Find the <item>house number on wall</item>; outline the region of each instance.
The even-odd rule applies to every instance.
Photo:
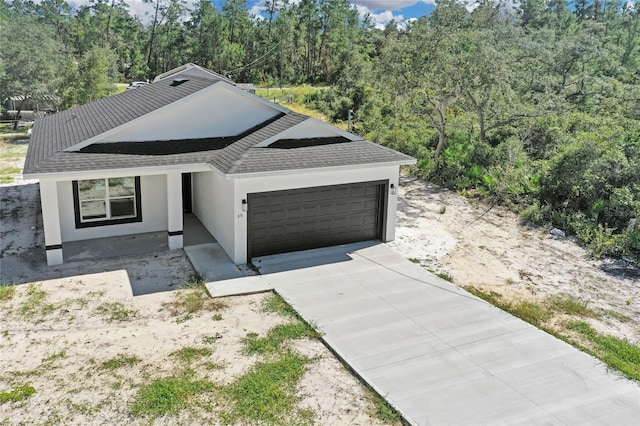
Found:
[[[238,220],[239,219],[244,217],[244,214],[243,213],[239,213],[237,216]]]

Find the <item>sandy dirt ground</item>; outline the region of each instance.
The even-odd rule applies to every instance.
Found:
[[[223,308],[176,316],[172,308],[176,292],[163,292],[133,297],[125,270],[44,281],[29,285],[19,285],[13,298],[0,302],[3,320],[0,326],[0,349],[3,366],[0,375],[0,391],[7,391],[29,383],[37,392],[21,402],[0,404],[0,424],[150,424],[149,420],[132,417],[130,407],[139,386],[156,378],[173,376],[184,366],[172,353],[183,348],[209,348],[211,353],[190,365],[197,377],[222,385],[230,383],[248,371],[261,357],[243,354],[242,339],[249,333],[266,334],[270,328],[289,320],[263,311],[260,303],[268,294],[225,298]],[[365,425],[382,423],[369,416],[373,409],[368,392],[318,340],[301,340],[294,345],[295,350],[314,359],[298,386],[299,407],[313,409],[317,425]],[[224,401],[208,396],[201,407],[185,410],[176,416],[156,420],[153,424],[218,424],[219,414],[226,409]],[[139,363],[114,369],[104,369],[102,363],[121,355],[139,358]],[[44,291],[46,297],[36,304],[33,295]]]
[[[595,259],[571,238],[560,239],[550,235],[550,227],[531,228],[523,225],[517,215],[500,207],[491,207],[476,200],[468,199],[417,178],[402,175],[400,184],[396,240],[389,245],[408,258],[436,273],[449,275],[455,284],[462,287],[473,286],[486,292],[495,291],[509,300],[523,300],[544,301],[548,296],[568,294],[587,302],[589,307],[614,314],[588,319],[592,326],[602,332],[640,343],[640,275],[639,270],[621,261],[608,259],[602,260]],[[615,313],[628,317],[632,320],[620,321]]]

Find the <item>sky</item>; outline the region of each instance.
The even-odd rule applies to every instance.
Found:
[[[377,27],[382,29],[392,19],[401,24],[406,21],[414,20],[429,13],[435,6],[435,0],[350,0],[355,6],[361,18],[362,18],[368,13],[375,23]],[[252,13],[258,15],[264,8],[265,0],[249,0],[248,4]],[[290,2],[296,2],[300,0],[290,0]],[[222,0],[213,0],[214,3]]]
[[[364,17],[368,12],[378,28],[382,28],[393,19],[401,25],[406,21],[411,21],[427,14],[435,7],[435,0],[350,0],[352,4],[356,7],[360,16]],[[150,21],[153,14],[153,2],[146,3],[141,0],[127,0],[131,13],[138,16],[142,22],[147,23]],[[265,0],[247,0],[250,13],[259,16],[264,9]],[[89,0],[67,0],[68,3],[74,6],[79,6],[88,4]],[[226,0],[212,0],[212,3],[218,8],[222,8]],[[195,0],[187,0],[187,4],[190,8],[195,2]],[[290,0],[291,4],[300,0]]]

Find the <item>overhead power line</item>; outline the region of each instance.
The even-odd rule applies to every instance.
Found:
[[[259,63],[274,51],[282,42],[282,40],[277,43],[268,51],[264,54],[255,60],[248,64],[236,69],[228,71],[224,71],[223,74],[227,75],[236,73],[242,71],[255,65]]]

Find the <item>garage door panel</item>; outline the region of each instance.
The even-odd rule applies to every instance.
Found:
[[[381,239],[384,201],[382,199],[386,182],[367,182],[360,183],[249,194],[248,242],[249,256],[253,257],[375,239]]]

